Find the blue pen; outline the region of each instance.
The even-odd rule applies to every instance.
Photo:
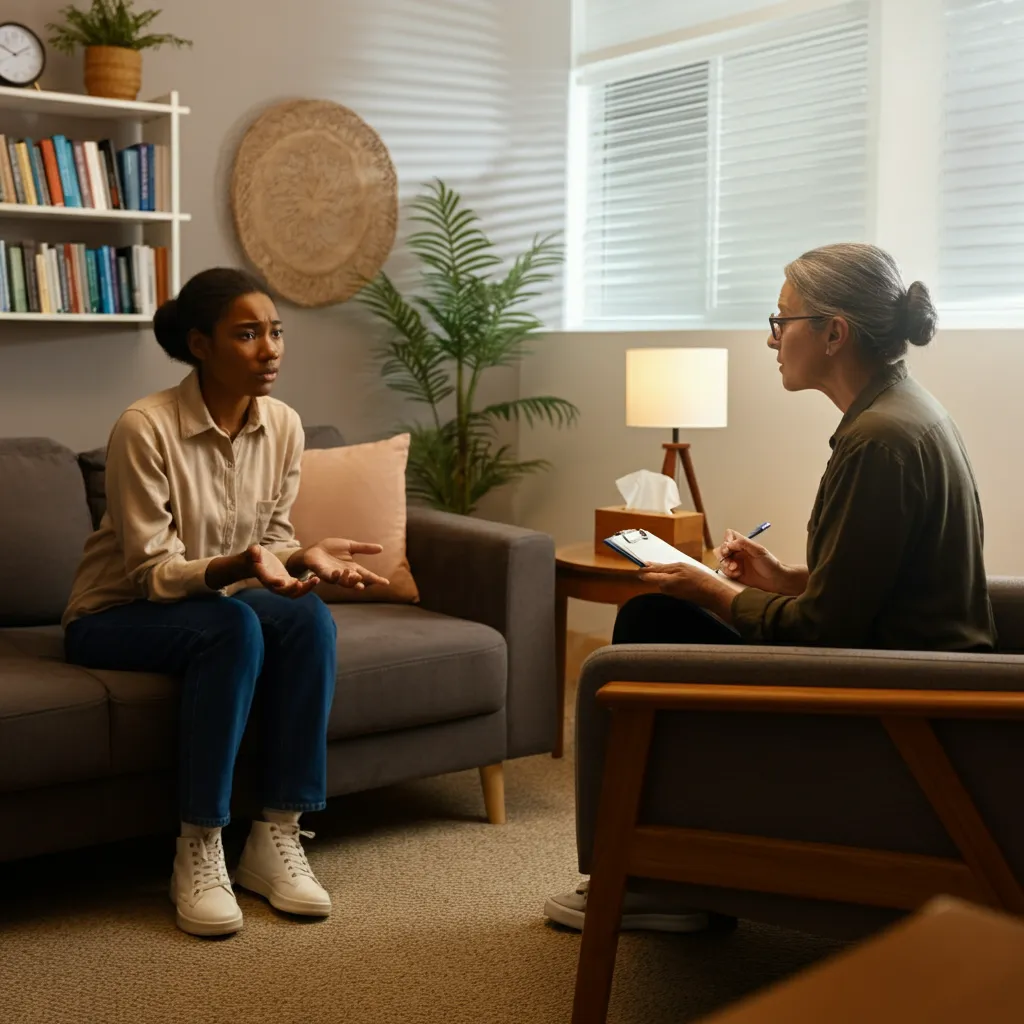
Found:
[[[768,529],[772,525],[768,520],[755,528],[751,533],[747,535],[747,539],[753,539]],[[718,575],[723,575],[721,568],[715,570]],[[719,564],[721,565],[721,559]]]

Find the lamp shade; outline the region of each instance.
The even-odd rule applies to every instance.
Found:
[[[728,372],[728,351],[724,349],[686,348],[649,348],[626,350],[626,422],[628,426],[667,428],[719,428],[727,426]]]

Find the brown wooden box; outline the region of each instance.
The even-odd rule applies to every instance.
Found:
[[[681,510],[670,513],[662,513],[627,508],[623,506],[613,506],[595,509],[595,552],[606,555],[610,550],[603,540],[613,534],[626,529],[643,529],[660,538],[691,557],[701,561],[703,554],[703,515],[693,511]]]

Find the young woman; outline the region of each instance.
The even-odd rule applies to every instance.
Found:
[[[164,673],[182,679],[179,756],[179,797],[182,822],[170,889],[179,927],[198,936],[236,932],[243,924],[225,865],[220,829],[228,823],[233,769],[256,687],[261,687],[264,820],[254,822],[236,873],[237,883],[267,898],[278,910],[320,917],[330,913],[330,898],[311,871],[300,841],[299,814],[326,806],[326,726],[335,684],[336,628],[330,612],[313,592],[320,580],[357,588],[385,581],[355,562],[354,555],[379,553],[381,547],[332,537],[302,548],[288,518],[298,487],[304,433],[297,413],[269,396],[281,366],[285,344],[279,315],[264,287],[246,272],[214,268],[196,275],[154,317],[156,339],[169,356],[194,367],[179,385],[136,402],[118,419],[109,438],[106,476],[107,512],[87,543],[64,618],[67,660],[84,667]]]
[[[683,564],[652,566],[639,574],[662,592],[633,598],[622,607],[614,624],[613,643],[791,644],[854,648],[992,651],[996,638],[983,560],[983,519],[973,472],[960,432],[942,405],[909,375],[904,359],[909,344],[927,345],[936,330],[936,311],[922,282],[905,286],[893,257],[875,246],[854,243],[827,246],[807,252],[787,266],[767,346],[775,353],[786,391],[821,390],[844,415],[830,440],[832,451],[809,520],[806,565],[786,566],[760,544],[730,530],[717,552],[724,576],[716,577]],[[621,927],[683,932],[706,928],[708,916],[654,897],[627,892]],[[583,929],[589,883],[584,881],[575,892],[549,898],[544,913],[562,925]],[[577,784],[577,795],[591,803],[596,787]],[[581,862],[590,858],[590,848],[580,845]]]

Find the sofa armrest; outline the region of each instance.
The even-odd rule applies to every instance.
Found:
[[[555,577],[554,545],[549,535],[503,524],[417,507],[408,508],[407,555],[425,609],[491,626],[505,636],[508,652],[507,707],[509,758],[552,751],[556,728],[555,637],[554,625]]]

